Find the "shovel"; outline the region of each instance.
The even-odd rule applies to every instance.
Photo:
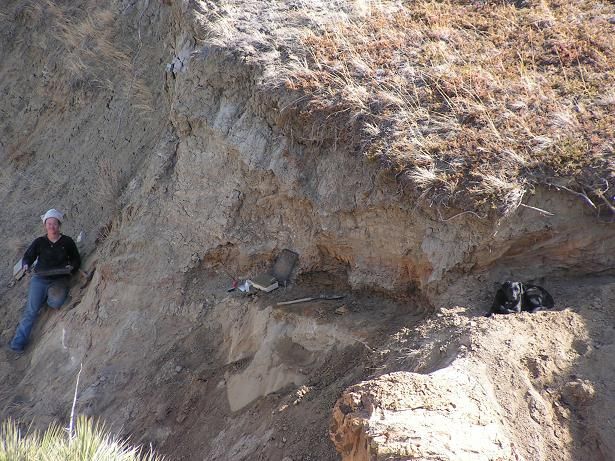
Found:
[[[278,306],[289,305],[317,300],[336,300],[341,299],[345,297],[345,295],[321,295],[317,297],[309,297],[303,298],[282,302],[278,302],[276,305]]]

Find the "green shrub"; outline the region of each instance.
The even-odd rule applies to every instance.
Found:
[[[0,461],[163,461],[163,458],[141,448],[131,446],[124,440],[109,434],[103,425],[95,423],[86,417],[82,416],[78,418],[73,437],[70,437],[66,429],[53,425],[43,433],[36,431],[28,431],[24,433],[16,422],[11,420],[4,421],[0,428]]]

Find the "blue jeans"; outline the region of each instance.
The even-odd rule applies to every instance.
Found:
[[[66,278],[56,279],[51,279],[34,275],[31,279],[29,289],[28,300],[20,321],[10,345],[11,350],[22,351],[27,344],[30,334],[40,310],[46,301],[49,306],[56,309],[62,306],[66,299],[68,294],[68,284]]]

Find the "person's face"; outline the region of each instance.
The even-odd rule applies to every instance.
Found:
[[[60,222],[55,218],[48,218],[45,222],[45,228],[48,234],[52,235],[56,235],[59,233],[60,227]]]

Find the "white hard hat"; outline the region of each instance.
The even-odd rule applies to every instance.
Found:
[[[60,222],[60,224],[63,219],[64,215],[63,213],[55,209],[50,209],[43,215],[40,216],[44,224],[48,218],[55,218]]]

